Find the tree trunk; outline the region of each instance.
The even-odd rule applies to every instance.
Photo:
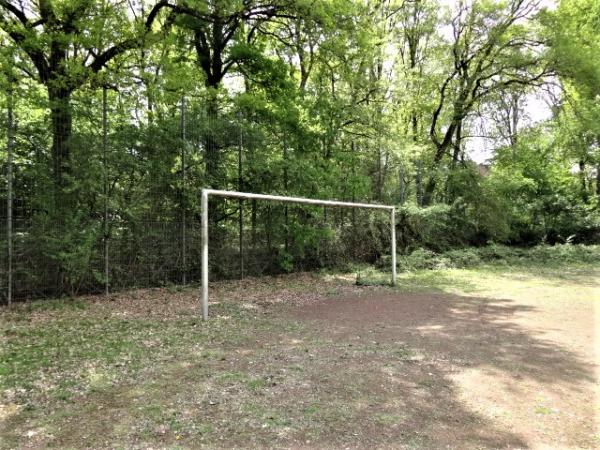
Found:
[[[205,162],[207,185],[211,188],[219,189],[224,186],[222,184],[223,177],[221,177],[221,154],[217,137],[214,132],[216,123],[219,120],[218,115],[218,100],[216,90],[211,89],[209,94],[210,96],[207,106],[207,117],[208,129],[205,136]]]
[[[418,119],[416,111],[414,111],[411,115],[412,136],[414,143],[418,143]]]
[[[437,184],[437,180],[435,179],[435,175],[432,175],[427,182],[424,189],[422,199],[422,206],[430,206],[433,201],[433,196]]]
[[[462,115],[455,113],[455,118],[446,130],[443,139],[440,143],[436,143],[436,151],[431,168],[431,174],[427,182],[424,190],[422,206],[430,206],[433,201],[433,198],[437,184],[438,169],[442,160],[446,154],[448,154],[449,149],[452,144],[452,139],[455,133],[458,122],[462,120]],[[436,142],[432,135],[434,128],[432,126],[430,134],[434,143]]]
[[[462,131],[462,120],[459,120],[456,127],[455,134],[455,138],[453,154],[452,161],[452,168],[453,170],[458,162],[461,151]]]
[[[423,188],[423,164],[422,159],[419,159],[417,163],[416,186],[416,196],[417,204],[419,207],[423,206],[423,200],[424,195]]]
[[[596,192],[599,202],[600,200],[600,161],[597,165],[596,172]]]
[[[434,159],[434,163],[432,167],[432,172],[427,182],[423,191],[422,202],[422,206],[429,206],[433,203],[433,199],[435,191],[437,185],[437,181],[438,169],[443,156],[446,152],[447,148],[443,150],[439,149],[438,150]]]
[[[579,175],[581,187],[581,191],[582,199],[584,203],[588,203],[589,198],[588,194],[587,179],[586,168],[586,164],[584,160],[580,160],[579,163]]]
[[[452,174],[456,169],[462,152],[462,148],[461,144],[462,140],[462,119],[457,121],[457,125],[455,131],[455,139],[453,143],[452,159],[450,165],[450,170],[446,179],[445,190],[445,202],[449,204],[455,200],[456,196],[456,191],[455,186],[453,186]]]
[[[512,110],[512,126],[510,132],[510,144],[514,151],[515,148],[518,142],[518,128],[520,116],[519,94],[513,93],[511,96],[513,112]]]
[[[52,145],[52,151],[53,173],[57,205],[63,204],[61,198],[64,193],[66,185],[66,176],[69,172],[70,144],[72,136],[72,128],[71,91],[63,88],[48,88],[48,96],[50,103],[50,110],[52,133],[53,138]]]
[[[398,200],[400,205],[404,205],[406,198],[406,180],[404,170],[404,166],[400,164],[399,169],[399,192],[398,196],[399,196]]]

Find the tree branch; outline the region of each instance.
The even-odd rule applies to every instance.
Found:
[[[7,20],[4,15],[0,15],[0,26],[21,49],[28,55],[38,72],[39,79],[43,84],[49,79],[50,71],[48,62],[43,52],[34,46],[26,44],[30,30],[29,22],[22,12],[20,21],[25,30],[18,29],[22,27],[16,22]],[[4,0],[0,0],[0,7],[4,7],[12,13],[15,7]],[[22,22],[21,18],[25,18],[25,23]]]

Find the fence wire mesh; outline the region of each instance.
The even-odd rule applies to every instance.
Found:
[[[202,187],[353,201],[357,200],[354,189],[332,193],[322,189],[328,181],[311,175],[305,148],[286,124],[230,104],[216,109],[208,98],[178,98],[169,108],[153,109],[144,103],[132,112],[127,94],[105,88],[71,97],[69,103],[48,104],[38,98],[16,99],[17,107],[3,115],[3,138],[7,144],[2,157],[0,231],[0,294],[3,301],[116,291],[124,289],[192,283],[200,281],[200,194]],[[210,273],[213,280],[340,266],[353,262],[377,260],[389,246],[386,218],[377,212],[235,200],[215,199],[211,201]],[[352,171],[331,167],[331,177],[345,176],[352,186]],[[25,114],[35,100],[38,114]]]

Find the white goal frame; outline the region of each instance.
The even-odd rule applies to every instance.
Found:
[[[208,229],[208,206],[209,196],[214,196],[243,199],[254,199],[313,205],[345,207],[386,210],[390,212],[391,245],[392,273],[392,285],[396,286],[396,241],[395,218],[395,207],[386,205],[363,203],[357,203],[327,200],[322,200],[305,198],[269,195],[232,191],[209,189],[202,189],[201,194],[201,230],[202,250],[201,273],[201,295],[203,319],[208,320],[208,275],[209,270],[208,263],[208,242],[209,238]]]

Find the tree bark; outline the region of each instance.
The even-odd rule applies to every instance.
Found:
[[[432,172],[427,181],[423,190],[422,201],[422,206],[429,206],[433,203],[433,198],[437,184],[437,170],[443,157],[447,152],[451,142],[447,141],[449,142],[438,147],[434,159],[432,168]],[[452,125],[449,131],[454,132],[454,128]]]
[[[209,89],[209,97],[207,107],[207,118],[208,128],[205,138],[205,163],[207,183],[209,187],[217,189],[222,187],[221,166],[221,154],[217,137],[214,133],[215,128],[214,124],[218,119],[219,114],[217,93],[216,89]]]
[[[433,200],[433,196],[437,183],[437,181],[433,173],[428,180],[423,191],[422,200],[422,206],[430,206]]]
[[[416,198],[418,206],[422,207],[424,202],[423,181],[423,164],[422,159],[419,159],[417,163],[416,186]]]
[[[596,193],[599,200],[600,202],[600,161],[597,165],[596,170]]]
[[[72,124],[71,97],[72,91],[64,88],[58,88],[48,87],[48,98],[50,103],[51,129],[53,138],[51,151],[52,155],[54,181],[56,192],[59,196],[63,193],[66,186],[66,180],[65,176],[70,172],[69,164],[71,143],[72,135]],[[55,199],[60,202],[60,198]]]
[[[581,193],[582,199],[584,203],[588,203],[589,197],[588,192],[587,179],[586,168],[586,164],[584,160],[580,160],[579,163],[579,175],[581,187]]]
[[[455,141],[453,145],[452,169],[454,169],[458,162],[461,150],[462,132],[462,119],[458,121],[455,132]]]

